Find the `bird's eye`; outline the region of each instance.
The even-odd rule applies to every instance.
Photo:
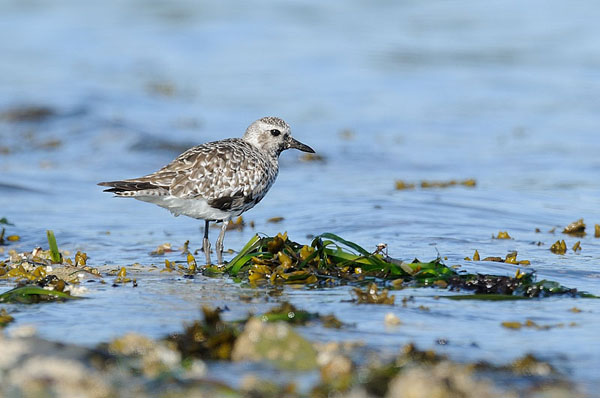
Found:
[[[281,133],[281,131],[277,129],[274,129],[270,130],[270,133],[275,137],[280,135]]]

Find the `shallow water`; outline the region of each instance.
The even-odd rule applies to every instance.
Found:
[[[257,227],[227,233],[225,247],[239,249],[256,231],[271,235],[284,230],[296,241],[309,242],[308,236],[330,231],[369,248],[387,242],[391,257],[428,260],[440,255],[470,271],[513,275],[517,267],[508,264],[464,262],[477,248],[482,256],[503,256],[514,249],[543,277],[599,295],[600,239],[593,238],[593,223],[600,223],[599,92],[600,88],[599,5],[589,0],[569,5],[558,1],[448,2],[346,2],[343,6],[306,0],[284,5],[256,0],[244,3],[115,1],[101,6],[67,0],[50,3],[34,1],[0,3],[0,50],[0,111],[19,105],[39,104],[51,107],[55,114],[39,122],[0,122],[0,213],[16,225],[9,230],[22,238],[11,247],[23,252],[46,244],[45,229],[53,229],[62,249],[87,251],[91,265],[128,266],[134,263],[163,266],[164,258],[149,255],[161,243],[201,245],[201,222],[170,216],[165,210],[132,200],[113,199],[94,184],[100,181],[144,175],[163,165],[189,146],[241,134],[250,122],[264,115],[281,115],[291,124],[295,136],[326,158],[325,162],[302,162],[297,152],[282,153],[279,179],[265,199],[244,217]],[[409,341],[450,354],[453,358],[507,362],[527,352],[534,352],[569,374],[589,392],[599,389],[600,345],[598,338],[600,304],[593,300],[557,298],[514,302],[456,302],[432,297],[446,292],[424,289],[396,291],[397,303],[404,295],[416,296],[408,306],[358,306],[349,302],[349,287],[322,290],[285,289],[283,296],[303,308],[335,313],[342,321],[356,324],[340,331],[313,327],[301,329],[309,338],[323,340],[361,340],[381,351],[394,352]],[[199,277],[190,280],[150,270],[138,275],[139,288],[88,284],[90,301],[39,306],[18,306],[14,327],[33,323],[44,337],[91,345],[132,330],[156,337],[180,329],[183,322],[198,318],[200,304],[227,306],[226,318],[233,319],[268,308],[273,302],[241,302],[238,295],[252,291],[225,279]],[[564,238],[570,248],[579,239],[546,232],[555,226],[561,227],[583,217],[592,233],[581,239],[582,253],[558,256],[547,250],[555,240]],[[395,191],[394,181],[465,179],[477,178],[477,188]],[[513,331],[500,327],[502,321],[529,319],[541,324],[577,323],[577,327]],[[393,311],[404,323],[398,328],[384,329],[383,317]],[[508,231],[514,240],[491,240],[499,230]],[[265,222],[273,216],[286,217],[280,225]],[[164,257],[183,261],[177,252]]]

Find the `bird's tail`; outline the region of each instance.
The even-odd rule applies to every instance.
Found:
[[[118,196],[135,196],[147,194],[151,192],[155,194],[162,191],[168,190],[168,188],[145,181],[139,181],[126,180],[122,181],[117,181],[101,182],[97,184],[101,186],[111,187],[109,189],[105,189],[104,192],[108,192],[113,193]]]

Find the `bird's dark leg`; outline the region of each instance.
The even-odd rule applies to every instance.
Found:
[[[209,227],[209,221],[205,220],[204,236],[203,243],[203,250],[205,254],[206,260],[206,265],[211,265],[210,253],[211,247],[208,235]]]
[[[229,221],[229,219],[225,219],[224,221],[223,219],[221,230],[218,238],[216,242],[216,248],[218,263],[218,265],[223,265],[223,259],[222,255],[224,246],[223,243],[224,237]]]

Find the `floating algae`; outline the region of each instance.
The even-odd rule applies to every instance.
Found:
[[[14,318],[10,315],[8,313],[3,307],[1,310],[0,308],[0,328],[2,328],[14,321]]]
[[[478,251],[479,250],[475,250],[475,251],[473,255],[473,259],[472,259],[469,257],[468,256],[463,259],[466,261],[480,261],[480,255]]]
[[[491,256],[481,259],[479,253],[476,249],[472,259],[469,257],[464,257],[465,261],[486,261],[499,262],[511,264],[525,265],[529,265],[532,263],[528,260],[517,260],[518,252],[514,251],[507,254],[504,259],[501,257],[495,256]]]
[[[477,184],[475,179],[469,178],[471,179],[460,180],[434,181],[422,180],[418,185],[423,189],[440,188],[446,188],[456,186],[475,187]],[[395,180],[395,186],[396,190],[405,190],[414,189],[418,184],[403,181],[404,180]]]
[[[116,276],[117,276],[112,286],[114,287],[118,287],[119,285],[123,285],[130,282],[134,282],[129,278],[127,276],[127,271],[125,267],[121,267],[117,273]]]
[[[567,250],[567,248],[566,244],[564,240],[558,240],[550,247],[550,251],[556,254],[565,254]]]
[[[476,180],[471,178],[463,180],[435,181],[421,181],[420,188],[445,188],[460,185],[468,187],[476,187]]]
[[[16,235],[6,235],[6,229],[3,227],[0,232],[0,245],[6,245],[8,241],[9,242],[15,242],[20,240],[20,236]],[[0,224],[11,226],[14,226],[14,224],[10,223],[5,216],[4,218],[0,218]]]
[[[159,255],[164,255],[165,253],[169,253],[174,251],[172,247],[171,243],[164,243],[160,245],[155,249],[155,250],[150,253],[150,255],[158,256]]]
[[[492,236],[492,238],[497,239],[512,239],[512,238],[507,231],[499,231],[497,235],[498,236]]]
[[[585,235],[585,230],[586,226],[583,219],[580,219],[574,222],[573,222],[565,227],[562,232],[566,234],[581,237]]]
[[[538,330],[548,330],[554,328],[560,328],[565,327],[564,323],[553,324],[549,325],[541,325],[530,319],[528,319],[523,323],[515,321],[506,321],[501,323],[501,326],[505,327],[505,328],[518,330],[522,328],[528,328]],[[576,325],[573,323],[568,326],[572,327]]]
[[[7,241],[8,242],[15,242],[21,239],[20,238],[18,235],[10,235],[6,236],[6,232],[5,228],[1,228],[3,229],[0,232],[0,245],[5,245]]]
[[[353,291],[356,297],[356,302],[359,304],[382,304],[393,305],[395,300],[395,296],[388,296],[388,290],[384,289],[379,293],[378,288],[375,283],[370,283],[364,291],[359,288],[354,288]]]

